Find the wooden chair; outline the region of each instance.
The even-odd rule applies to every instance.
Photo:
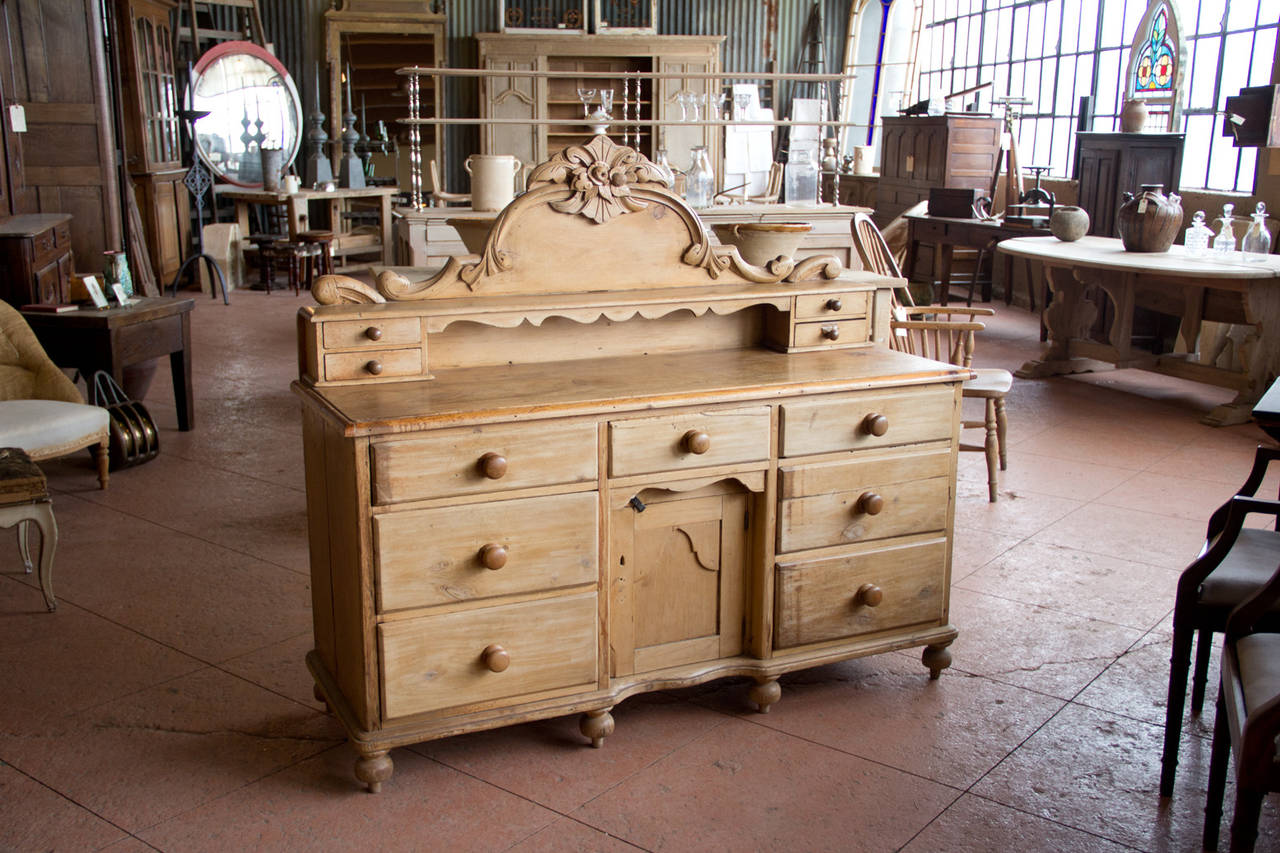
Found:
[[[38,577],[48,610],[56,610],[56,601],[52,586],[52,565],[58,539],[58,531],[44,475],[21,448],[3,447],[0,451],[0,527],[7,528],[17,526],[20,555],[27,573],[33,569],[27,526],[34,524],[41,533],[38,567]]]
[[[471,204],[472,197],[470,193],[452,193],[445,191],[437,161],[433,157],[429,164],[429,172],[431,184],[431,197],[440,206],[447,206],[452,203],[467,205]]]
[[[1005,398],[1012,386],[1012,374],[1000,368],[972,368],[971,363],[975,345],[975,333],[986,327],[974,317],[993,315],[992,309],[954,306],[914,306],[905,286],[896,288],[890,339],[890,348],[970,368],[976,376],[962,384],[962,397],[984,400],[984,419],[980,421],[961,421],[962,428],[985,427],[986,437],[982,445],[960,443],[960,450],[984,452],[987,461],[989,501],[996,502],[998,494],[998,471],[1007,469],[1006,437],[1007,425]],[[868,270],[896,278],[902,278],[896,261],[871,218],[864,213],[855,213],[851,227],[855,245],[863,264]]]
[[[782,163],[773,162],[769,171],[764,192],[759,195],[752,196],[727,193],[717,193],[712,200],[716,204],[749,203],[776,203],[781,195],[784,177],[784,167]]]
[[[1280,735],[1280,634],[1274,633],[1277,605],[1280,601],[1280,568],[1276,568],[1259,588],[1230,613],[1226,621],[1220,683],[1211,756],[1203,842],[1204,849],[1216,850],[1229,755],[1234,758],[1236,795],[1231,831],[1231,853],[1244,853],[1254,850],[1262,801],[1267,793],[1280,791],[1280,764],[1277,760],[1277,740]],[[1229,514],[1241,518],[1252,511],[1280,516],[1280,502],[1237,497],[1231,500]]]
[[[1193,639],[1197,645],[1190,708],[1197,716],[1202,708],[1214,634],[1225,632],[1230,612],[1253,594],[1267,581],[1273,567],[1280,562],[1280,532],[1244,526],[1244,519],[1251,505],[1245,501],[1255,495],[1270,462],[1280,459],[1280,449],[1258,446],[1251,471],[1235,497],[1217,509],[1209,519],[1205,543],[1198,557],[1183,571],[1178,583],[1173,616],[1173,643],[1168,690],[1160,788],[1161,796],[1172,796],[1176,770]],[[1272,628],[1280,631],[1280,608],[1273,607],[1268,616]]]

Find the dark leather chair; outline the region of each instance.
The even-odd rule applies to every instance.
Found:
[[[1214,634],[1225,632],[1228,614],[1263,585],[1280,562],[1280,532],[1244,526],[1246,515],[1259,512],[1275,515],[1280,525],[1280,504],[1264,501],[1251,501],[1263,479],[1269,463],[1280,458],[1280,449],[1258,446],[1250,473],[1235,497],[1212,513],[1201,553],[1183,572],[1178,583],[1174,609],[1173,642],[1169,680],[1160,790],[1161,796],[1171,796],[1174,784],[1193,640],[1197,644],[1190,711],[1198,715],[1202,709]],[[1280,611],[1273,608],[1259,624],[1280,630]]]
[[[1234,757],[1236,794],[1231,830],[1231,853],[1245,853],[1254,850],[1262,801],[1267,793],[1280,791],[1280,765],[1277,761],[1277,739],[1280,735],[1280,634],[1259,630],[1274,625],[1274,616],[1280,597],[1280,567],[1255,593],[1232,611],[1226,622],[1221,667],[1221,685],[1218,698],[1212,750],[1203,842],[1205,849],[1214,850],[1217,846],[1229,756]],[[1258,505],[1254,511],[1280,514],[1280,503],[1237,498],[1232,501]]]

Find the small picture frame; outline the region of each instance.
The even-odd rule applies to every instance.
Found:
[[[618,34],[657,34],[657,0],[594,0],[594,31],[599,34],[611,33]]]
[[[503,33],[541,33],[550,32],[584,34],[588,32],[587,0],[500,0],[500,28]]]
[[[92,275],[82,275],[80,279],[95,308],[101,310],[111,307],[96,276]]]
[[[111,285],[112,292],[115,297],[117,302],[120,307],[126,307],[134,302],[125,292],[122,284],[117,282]]]

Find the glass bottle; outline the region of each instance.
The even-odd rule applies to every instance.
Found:
[[[1235,251],[1236,241],[1232,224],[1234,204],[1224,204],[1221,229],[1218,234],[1213,240],[1212,245],[1215,252],[1221,256],[1228,256]]]
[[[1184,244],[1186,257],[1202,257],[1208,253],[1210,242],[1214,236],[1212,231],[1206,224],[1205,211],[1196,211],[1193,217],[1192,225],[1186,229]]]
[[[664,179],[668,188],[674,187],[674,172],[669,161],[667,149],[663,148],[658,148],[654,163],[663,170],[665,176]]]
[[[814,163],[810,151],[806,149],[795,149],[790,152],[784,172],[785,198],[786,205],[811,207],[817,205],[819,172],[818,165]]]
[[[1265,224],[1266,213],[1265,204],[1259,201],[1252,217],[1253,221],[1241,242],[1241,250],[1245,261],[1256,262],[1263,262],[1270,251],[1271,240]]]
[[[691,167],[686,174],[686,186],[684,196],[687,203],[694,208],[704,208],[711,205],[714,192],[714,176],[705,146],[693,146]]]

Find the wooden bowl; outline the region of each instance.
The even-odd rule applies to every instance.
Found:
[[[795,222],[778,223],[746,223],[713,225],[713,230],[721,244],[736,246],[743,259],[755,266],[762,266],[779,257],[792,258],[806,234],[812,229],[811,223]]]

